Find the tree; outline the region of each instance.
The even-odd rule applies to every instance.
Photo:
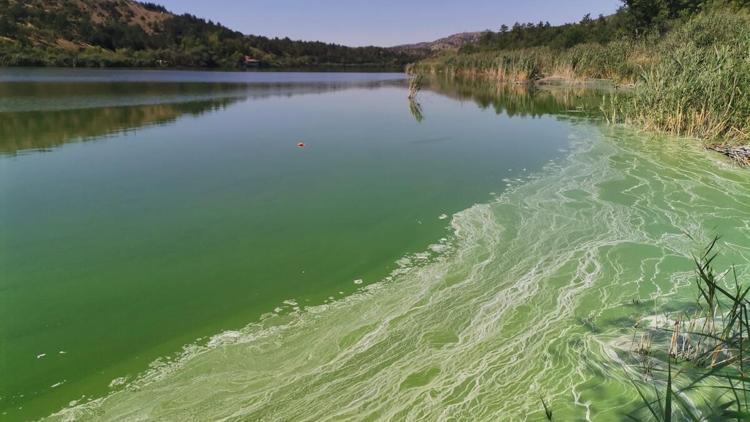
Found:
[[[15,36],[18,29],[16,24],[10,19],[6,16],[0,16],[0,35],[7,36]]]
[[[705,0],[621,0],[625,5],[627,13],[632,17],[635,27],[636,33],[641,33],[651,29],[662,31],[666,30],[670,20],[690,16],[698,12],[709,1]]]

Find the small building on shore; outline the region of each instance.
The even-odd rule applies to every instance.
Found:
[[[248,68],[255,67],[259,67],[261,62],[259,61],[261,60],[256,59],[251,56],[246,55],[243,57],[243,61],[242,63],[244,67]]]

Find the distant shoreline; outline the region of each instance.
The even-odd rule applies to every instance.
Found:
[[[111,70],[134,70],[157,71],[194,71],[217,72],[250,73],[285,72],[329,72],[333,73],[342,72],[371,73],[404,73],[405,67],[360,66],[356,65],[301,67],[265,67],[241,69],[228,67],[227,68],[215,67],[151,67],[129,66],[66,66],[24,65],[0,65],[0,69],[70,69]]]

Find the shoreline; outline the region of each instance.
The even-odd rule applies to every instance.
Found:
[[[719,153],[727,157],[742,167],[750,167],[750,145],[740,145],[736,146],[725,144],[710,144],[705,148]]]
[[[633,82],[620,83],[612,79],[600,78],[577,78],[558,75],[550,75],[532,79],[518,80],[520,79],[509,80],[494,77],[491,73],[483,72],[446,72],[431,68],[427,71],[419,68],[415,69],[411,66],[407,68],[407,73],[411,72],[429,77],[445,77],[453,80],[458,79],[484,79],[491,83],[499,85],[515,85],[526,86],[530,88],[572,87],[585,89],[612,90],[618,92],[634,92],[638,86]],[[750,140],[741,141],[737,144],[732,144],[729,139],[721,138],[712,140],[708,138],[683,134],[677,134],[639,124],[635,122],[622,121],[622,123],[644,130],[655,133],[665,133],[681,137],[691,138],[701,143],[705,149],[722,154],[741,167],[750,167]],[[620,119],[611,119],[604,110],[604,102],[600,107],[608,122],[612,123]]]

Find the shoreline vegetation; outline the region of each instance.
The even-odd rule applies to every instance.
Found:
[[[689,1],[663,2],[651,0],[625,0],[623,6],[615,15],[593,19],[588,15],[579,23],[553,27],[548,24],[517,24],[512,28],[502,27],[499,32],[487,32],[479,43],[409,65],[407,73],[462,79],[484,79],[500,83],[541,85],[558,83],[579,84],[594,80],[608,80],[615,84],[615,94],[603,100],[600,109],[608,121],[679,136],[700,139],[710,148],[720,152],[742,164],[750,162],[750,149],[741,146],[750,142],[750,1]]]

